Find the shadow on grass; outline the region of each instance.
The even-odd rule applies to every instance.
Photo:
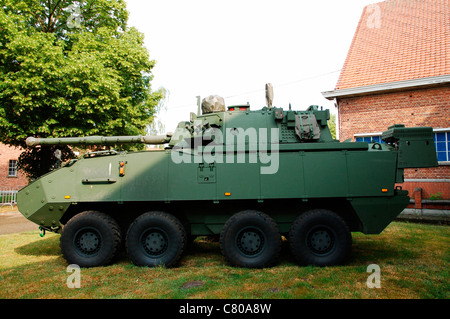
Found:
[[[215,260],[221,263],[225,266],[228,265],[225,260],[224,256],[222,254],[218,237],[212,236],[198,236],[195,241],[189,244],[187,249],[184,255],[188,258],[202,257],[206,258],[210,258]],[[295,264],[295,261],[290,251],[288,242],[284,239],[282,242],[280,254],[278,260],[274,265],[287,264]]]
[[[366,265],[369,263],[380,263],[390,261],[417,257],[417,254],[412,247],[405,249],[405,245],[398,243],[393,243],[385,238],[365,235],[353,238],[352,250],[348,262],[349,265]],[[218,239],[207,237],[198,237],[194,242],[189,245],[184,257],[192,258],[197,257],[210,257],[214,259],[220,258],[226,263],[222,256]],[[274,265],[293,265],[297,264],[290,250],[288,241],[283,239],[278,262]]]
[[[353,239],[352,250],[349,261],[349,265],[365,264],[363,265],[374,263],[374,264],[387,263],[404,259],[416,257],[417,254],[412,250],[408,249],[401,245],[394,245],[387,241],[369,237],[367,238],[363,238]]]
[[[392,260],[401,259],[414,258],[416,254],[413,249],[405,249],[405,246],[389,244],[391,243],[374,237],[359,237],[353,240],[352,251],[347,264],[351,265],[386,262]],[[198,263],[205,262],[205,259],[210,259],[212,263],[221,263],[225,265],[226,261],[222,255],[218,239],[204,236],[195,238],[195,241],[189,243],[182,259],[181,265],[183,261],[190,260],[190,265],[197,258],[203,260]],[[25,245],[16,248],[15,252],[20,255],[37,256],[62,256],[59,244],[60,236],[55,236],[48,238],[40,239]],[[283,240],[279,259],[276,265],[289,264],[297,264],[290,251],[288,242]],[[131,262],[124,247],[116,257],[116,262]]]
[[[59,241],[60,237],[58,236],[54,236],[49,238],[41,238],[33,242],[16,248],[15,251],[16,253],[21,255],[40,256],[57,256],[61,255],[61,253],[59,245]]]

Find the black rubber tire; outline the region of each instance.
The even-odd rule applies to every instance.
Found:
[[[186,247],[186,242],[187,238],[185,228],[179,219],[170,214],[163,212],[156,211],[142,214],[130,225],[127,235],[126,242],[126,246],[127,252],[134,265],[151,267],[160,266],[171,267],[175,266],[180,259]]]
[[[323,209],[315,209],[304,213],[297,217],[291,226],[288,237],[289,245],[292,254],[300,265],[331,266],[343,264],[351,253],[352,240],[350,231],[344,220],[338,215],[331,211]]]
[[[220,245],[222,253],[225,257],[228,263],[234,266],[249,268],[260,268],[272,266],[277,260],[281,249],[281,236],[276,222],[269,216],[260,212],[251,210],[247,210],[234,215],[225,223],[220,234]]]
[[[113,218],[106,214],[96,211],[86,211],[76,215],[70,219],[62,229],[60,240],[60,246],[63,256],[69,264],[76,264],[81,267],[91,267],[104,266],[110,264],[116,256],[120,248],[122,235],[118,224]]]

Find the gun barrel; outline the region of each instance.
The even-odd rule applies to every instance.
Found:
[[[126,144],[134,143],[155,144],[164,144],[169,142],[171,138],[171,134],[167,133],[166,135],[148,136],[105,136],[74,137],[54,138],[43,138],[27,137],[26,142],[27,146],[32,147],[39,145],[103,145]]]

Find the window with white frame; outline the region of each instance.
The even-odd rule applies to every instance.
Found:
[[[450,160],[450,128],[444,130],[436,129],[433,134],[434,136],[434,140],[436,148],[438,162],[449,162]]]
[[[450,128],[446,128],[444,129],[434,129],[433,132],[434,141],[436,149],[437,157],[439,164],[447,164],[450,160]],[[381,132],[379,133],[356,134],[354,135],[356,142],[366,142],[371,143],[369,142],[385,143],[381,139]]]
[[[17,177],[17,160],[9,160],[8,175],[8,177]]]

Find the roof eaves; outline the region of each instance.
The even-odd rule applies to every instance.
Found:
[[[323,92],[321,93],[326,99],[331,100],[336,98],[349,97],[372,94],[376,94],[394,91],[409,89],[421,88],[441,85],[450,83],[450,74],[448,75],[444,75],[422,78],[377,84],[373,85],[363,86]]]

